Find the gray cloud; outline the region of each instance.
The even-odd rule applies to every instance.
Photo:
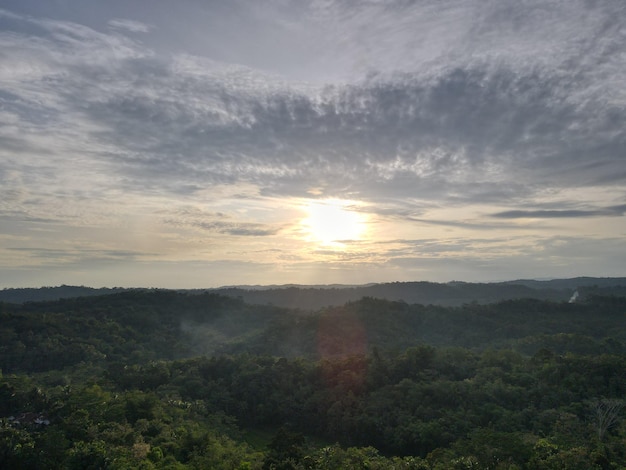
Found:
[[[157,58],[148,49],[117,33],[109,36],[74,24],[28,20],[45,29],[37,45],[24,50],[26,38],[9,38],[8,43],[40,58],[45,50],[55,55],[54,80],[31,81],[29,89],[15,85],[11,91],[30,103],[43,94],[49,115],[83,116],[89,153],[131,179],[129,183],[138,187],[159,181],[172,191],[214,183],[252,182],[266,194],[301,195],[307,181],[316,181],[328,194],[353,194],[373,200],[389,195],[476,201],[508,188],[509,197],[522,196],[528,184],[561,187],[624,183],[622,151],[626,142],[626,112],[623,101],[600,93],[616,89],[610,72],[626,69],[606,52],[624,44],[623,34],[610,34],[618,25],[612,20],[608,33],[600,22],[589,22],[582,36],[589,52],[579,59],[572,55],[570,45],[560,44],[570,53],[552,63],[517,61],[506,55],[488,62],[479,57],[453,62],[429,74],[417,71],[381,75],[349,85],[338,85],[324,89],[300,88],[240,66],[227,66],[189,55]],[[487,20],[474,32],[479,39],[488,35],[489,17],[508,17],[496,9],[489,14],[480,10]],[[520,25],[542,28],[527,11],[516,7]],[[608,19],[614,8],[594,9],[592,13]],[[84,55],[88,52],[103,59],[76,60],[75,54]],[[512,193],[509,181],[514,174],[520,191]],[[409,7],[390,2],[384,8],[396,10]],[[51,66],[49,59],[39,59],[44,66]],[[478,182],[483,192],[471,191]]]
[[[410,195],[411,187],[425,198],[462,195],[479,180],[483,193],[499,192],[512,173],[517,175],[519,182],[548,183],[558,187],[598,184],[612,178],[614,184],[621,183],[625,114],[614,114],[611,127],[600,127],[596,121],[606,112],[602,102],[584,113],[557,96],[563,92],[562,84],[541,76],[520,77],[505,69],[493,72],[454,69],[427,86],[408,76],[398,82],[371,83],[337,91],[334,95],[315,98],[293,93],[243,98],[228,93],[203,95],[201,88],[197,95],[215,101],[214,106],[199,110],[185,108],[186,103],[127,97],[118,101],[113,95],[103,102],[88,103],[87,115],[112,130],[95,135],[105,144],[119,143],[111,155],[130,174],[154,178],[175,176],[194,182],[223,182],[248,181],[274,192],[294,191],[304,180],[319,181],[327,189],[365,195],[399,190],[405,181],[405,195]],[[165,89],[152,93],[166,97],[176,90]]]
[[[198,222],[193,224],[193,226],[205,230],[237,236],[267,236],[276,234],[278,230],[276,229],[268,228],[262,224],[244,223],[234,223],[214,221],[212,222]]]
[[[113,29],[121,30],[126,31],[133,33],[145,33],[149,32],[151,28],[150,26],[138,21],[120,18],[116,18],[109,21],[108,26]]]
[[[42,223],[54,223],[59,221],[53,218],[40,217],[36,217],[31,215],[24,211],[14,210],[0,210],[0,220],[4,220],[6,223],[19,222]]]
[[[520,226],[501,223],[490,223],[482,221],[473,220],[441,220],[425,218],[409,218],[406,220],[422,224],[446,227],[452,227],[476,230],[496,230],[513,229],[522,231],[533,229],[530,227],[518,227]]]
[[[134,251],[120,250],[95,249],[76,247],[55,249],[39,247],[8,247],[7,251],[17,252],[22,254],[34,261],[46,265],[76,265],[83,264],[87,265],[94,262],[136,261],[143,258],[148,255],[155,255],[149,253]]]
[[[500,212],[491,214],[492,217],[508,219],[527,218],[559,218],[614,217],[618,217],[623,216],[626,212],[626,205],[622,205],[592,210],[513,210]]]
[[[517,247],[511,248],[509,241],[505,239],[484,240],[458,239],[445,256],[439,256],[437,251],[433,253],[417,244],[414,248],[409,244],[387,261],[389,265],[400,267],[414,273],[415,278],[423,278],[429,272],[437,272],[438,280],[445,281],[473,278],[488,281],[503,279],[549,277],[559,278],[570,277],[573,272],[588,272],[595,276],[619,276],[622,271],[621,263],[626,261],[623,239],[612,237],[590,239],[583,237],[567,237],[559,236],[542,238],[533,236],[523,239],[517,239]],[[454,250],[454,246],[460,246],[461,250]]]
[[[450,232],[486,230],[554,230],[561,218],[611,217],[614,225],[624,213],[626,126],[626,95],[623,88],[626,11],[621,0],[597,2],[440,0],[420,1],[288,1],[182,2],[174,12],[168,2],[155,0],[150,9],[116,5],[106,12],[95,3],[72,10],[17,3],[0,12],[0,174],[0,216],[9,226],[2,231],[16,236],[44,223],[65,225],[60,233],[68,234],[82,224],[93,226],[115,220],[116,227],[156,215],[162,225],[226,239],[230,236],[267,238],[283,236],[294,221],[269,221],[232,208],[262,197],[266,200],[336,197],[363,201],[362,212],[380,222],[400,224],[408,231],[444,229]],[[418,266],[420,248],[435,253],[437,246],[399,248],[397,267]],[[217,207],[205,212],[158,210],[172,199],[176,206]],[[449,221],[446,208],[467,208],[464,218]],[[345,262],[365,261],[369,256],[347,252]],[[228,203],[219,204],[222,187],[230,187]],[[531,226],[515,219],[551,219]],[[455,251],[448,236],[442,252]],[[385,250],[370,255],[381,261]],[[459,243],[469,251],[477,245]],[[327,249],[323,256],[339,256]],[[284,260],[296,255],[282,252]]]
[[[188,227],[200,229],[206,231],[235,236],[260,237],[275,235],[281,229],[278,227],[273,227],[269,225],[258,223],[246,222],[235,220],[230,215],[220,212],[208,212],[192,208],[184,208],[174,212],[163,220],[165,224],[180,227]]]
[[[345,187],[354,192],[396,186],[404,179],[421,186],[426,196],[438,197],[450,191],[450,185],[470,184],[477,178],[488,188],[515,173],[526,181],[547,182],[557,186],[592,185],[622,173],[621,150],[625,142],[625,114],[615,112],[611,119],[597,119],[607,113],[602,102],[582,112],[559,95],[565,94],[564,85],[554,78],[532,75],[523,78],[506,69],[493,72],[454,69],[427,86],[410,77],[394,82],[374,83],[341,90],[334,96],[323,96],[315,100],[303,95],[284,94],[246,101],[238,108],[249,109],[250,115],[229,115],[231,122],[214,124],[216,111],[208,111],[198,117],[191,116],[182,106],[142,103],[130,108],[122,102],[111,113],[117,120],[115,134],[133,141],[155,142],[148,149],[136,148],[148,157],[146,161],[153,169],[167,161],[164,171],[191,174],[191,167],[212,180],[227,181],[233,178],[279,188],[303,176],[324,181],[328,187]],[[168,128],[168,137],[153,135]],[[219,103],[223,110],[228,98]]]

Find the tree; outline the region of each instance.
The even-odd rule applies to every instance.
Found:
[[[607,431],[618,423],[621,411],[624,405],[624,401],[617,399],[606,399],[597,399],[591,402],[591,407],[593,415],[593,420],[599,441],[602,442]]]
[[[304,457],[304,451],[303,447],[305,442],[304,436],[300,433],[290,431],[286,426],[282,426],[277,432],[272,441],[268,446],[269,450],[265,459],[263,466],[263,470],[294,470]]]

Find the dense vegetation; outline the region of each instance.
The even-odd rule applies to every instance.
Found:
[[[333,469],[337,468],[468,469],[605,469],[626,467],[626,428],[622,406],[626,391],[626,298],[592,296],[573,304],[527,299],[486,305],[470,304],[458,307],[425,306],[368,298],[311,313],[257,305],[210,293],[192,295],[166,291],[130,291],[104,296],[19,305],[0,303],[0,468],[217,468]]]

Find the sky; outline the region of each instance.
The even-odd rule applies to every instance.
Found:
[[[626,7],[624,0],[48,0],[0,0],[0,288],[67,285],[184,288],[286,284],[356,284],[393,281],[476,282],[582,276],[626,276]]]

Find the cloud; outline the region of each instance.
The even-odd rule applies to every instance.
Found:
[[[622,205],[592,210],[513,210],[500,212],[492,214],[491,217],[508,219],[527,218],[576,218],[599,217],[618,217],[623,216],[626,212],[626,205]]]
[[[365,196],[373,191],[384,193],[418,185],[425,199],[452,195],[452,186],[458,195],[467,193],[459,188],[480,185],[485,193],[502,191],[512,174],[516,174],[521,192],[524,181],[559,186],[594,185],[613,177],[615,185],[620,182],[621,154],[624,116],[616,117],[615,129],[602,129],[594,121],[605,112],[600,101],[592,112],[581,113],[573,104],[553,102],[562,89],[548,77],[518,77],[510,71],[452,70],[427,86],[413,77],[404,77],[398,82],[368,83],[316,97],[290,92],[268,95],[245,96],[225,87],[217,93],[187,77],[170,78],[166,68],[157,80],[136,78],[145,88],[125,89],[123,96],[109,95],[87,103],[87,116],[107,130],[92,133],[105,146],[113,146],[110,156],[135,177],[164,178],[174,176],[193,182],[251,182],[270,192],[298,194],[304,180],[319,181],[326,191],[351,192]],[[187,103],[177,90],[184,84],[195,97]]]
[[[402,198],[417,190],[423,199],[455,198],[456,203],[486,201],[493,193],[519,198],[541,184],[564,187],[623,183],[622,149],[626,143],[626,110],[613,74],[625,68],[605,53],[624,43],[623,35],[605,33],[599,20],[616,11],[611,7],[590,9],[593,20],[572,20],[584,28],[577,37],[588,46],[588,53],[578,59],[567,40],[570,30],[557,29],[549,62],[529,55],[517,60],[512,51],[500,51],[493,60],[486,61],[485,51],[499,48],[485,40],[502,30],[510,12],[515,12],[519,38],[524,29],[531,31],[534,42],[556,24],[540,18],[540,7],[522,8],[507,2],[507,8],[471,6],[473,26],[460,28],[476,52],[429,69],[375,74],[355,82],[325,88],[305,86],[241,66],[224,64],[188,54],[156,57],[153,51],[121,34],[135,23],[117,19],[108,23],[117,27],[109,35],[72,23],[22,18],[44,29],[39,37],[4,36],[14,63],[30,64],[28,88],[15,82],[9,89],[18,99],[4,102],[17,111],[18,100],[60,119],[58,127],[48,123],[44,128],[65,135],[69,120],[84,132],[74,144],[125,177],[126,183],[139,187],[160,183],[165,190],[244,182],[256,184],[262,193],[300,197],[313,180],[328,195],[354,195],[376,201],[388,196]],[[436,13],[465,25],[459,13],[468,9],[453,1],[442,12],[432,4],[422,8],[394,2],[364,5],[365,15],[381,10],[391,26],[406,12],[414,22],[422,12]],[[340,5],[332,2],[316,14],[337,14]],[[35,126],[35,117],[22,114],[22,125]],[[443,35],[440,41],[453,46],[459,38]],[[393,41],[408,41],[405,31]],[[529,50],[534,45],[511,41]],[[555,14],[560,9],[553,5],[546,9]],[[567,9],[570,18],[579,10]],[[30,146],[39,139],[29,136]],[[509,184],[514,174],[517,186]],[[40,74],[32,74],[33,63]]]
[[[18,253],[22,259],[22,264],[29,266],[69,266],[88,265],[92,263],[107,263],[123,261],[138,261],[150,255],[150,253],[135,251],[108,249],[98,249],[79,247],[47,248],[41,247],[7,247],[6,251]]]
[[[24,211],[14,210],[0,210],[0,220],[4,220],[6,222],[19,222],[42,223],[54,223],[59,221],[57,219],[41,217],[35,217],[31,215]]]
[[[278,233],[280,228],[265,224],[239,221],[235,220],[230,216],[221,212],[217,212],[213,213],[193,208],[182,208],[165,217],[163,221],[165,224],[177,227],[186,227],[200,229],[205,231],[234,236],[257,237],[264,237],[274,235]]]
[[[41,14],[31,5],[0,12],[0,141],[0,214],[12,236],[32,237],[30,245],[46,246],[42,229],[80,245],[81,237],[114,236],[102,249],[135,248],[149,230],[165,230],[149,241],[172,260],[177,250],[203,249],[196,239],[209,240],[206,252],[236,245],[241,237],[256,252],[300,235],[298,205],[303,199],[336,197],[358,201],[372,223],[374,235],[409,240],[418,230],[425,239],[440,240],[441,246],[400,244],[387,251],[374,243],[351,244],[344,263],[368,262],[391,269],[419,265],[420,249],[436,255],[468,251],[507,257],[498,243],[458,241],[462,233],[522,234],[546,238],[567,223],[592,217],[609,217],[602,229],[619,231],[625,193],[626,95],[623,88],[626,11],[621,0],[599,2],[436,0],[419,1],[270,1],[261,5],[244,0],[235,2],[181,2],[179,9],[158,0],[148,9],[96,6],[87,14]],[[302,260],[301,269],[317,256],[340,260],[337,251],[283,249],[277,257]],[[512,258],[521,263],[520,245],[514,245]],[[68,246],[50,243],[50,249],[64,251]],[[277,259],[263,251],[268,266]],[[543,219],[532,225],[522,219]],[[414,259],[392,263],[403,256]]]
[[[560,278],[571,277],[572,272],[588,272],[595,276],[619,276],[622,271],[620,264],[625,261],[623,240],[615,237],[600,237],[591,239],[584,237],[567,237],[563,236],[545,237],[530,235],[526,237],[516,237],[512,245],[506,238],[497,238],[492,240],[458,239],[447,251],[444,244],[443,251],[434,253],[418,244],[413,249],[409,243],[386,263],[413,273],[413,278],[424,279],[430,272],[437,273],[437,280],[446,281],[472,278],[487,281],[510,279],[546,277]]]
[[[278,231],[277,229],[269,228],[261,224],[245,223],[232,223],[226,222],[214,221],[212,222],[199,222],[192,225],[195,227],[209,231],[236,236],[264,236],[275,235]]]
[[[524,230],[530,230],[532,227],[521,227],[516,225],[504,224],[488,223],[481,220],[441,220],[429,218],[408,218],[407,220],[418,223],[423,224],[446,227],[450,227],[477,230],[503,230],[507,229]]]
[[[109,27],[115,30],[127,31],[131,33],[148,33],[152,27],[144,23],[138,21],[127,19],[117,18],[109,21],[108,24]]]
[[[194,109],[181,102],[127,96],[119,101],[112,97],[89,110],[95,118],[104,118],[117,139],[122,139],[126,152],[119,157],[129,168],[150,168],[152,177],[156,171],[212,181],[249,181],[269,190],[290,191],[305,178],[321,182],[325,188],[365,195],[373,190],[391,191],[407,180],[407,186],[420,185],[425,198],[449,195],[452,187],[482,183],[485,191],[496,190],[515,173],[519,182],[548,183],[556,186],[593,185],[614,177],[614,185],[621,181],[621,150],[625,140],[626,114],[615,114],[610,128],[600,116],[608,114],[603,102],[587,103],[584,112],[564,99],[565,91],[560,79],[540,74],[521,76],[506,68],[493,71],[477,69],[453,69],[428,85],[411,76],[380,83],[367,83],[314,97],[288,91],[268,96],[243,96],[226,88],[218,94],[198,87],[196,96],[209,105]],[[178,79],[162,85],[175,88],[152,94],[167,97],[176,91]]]

